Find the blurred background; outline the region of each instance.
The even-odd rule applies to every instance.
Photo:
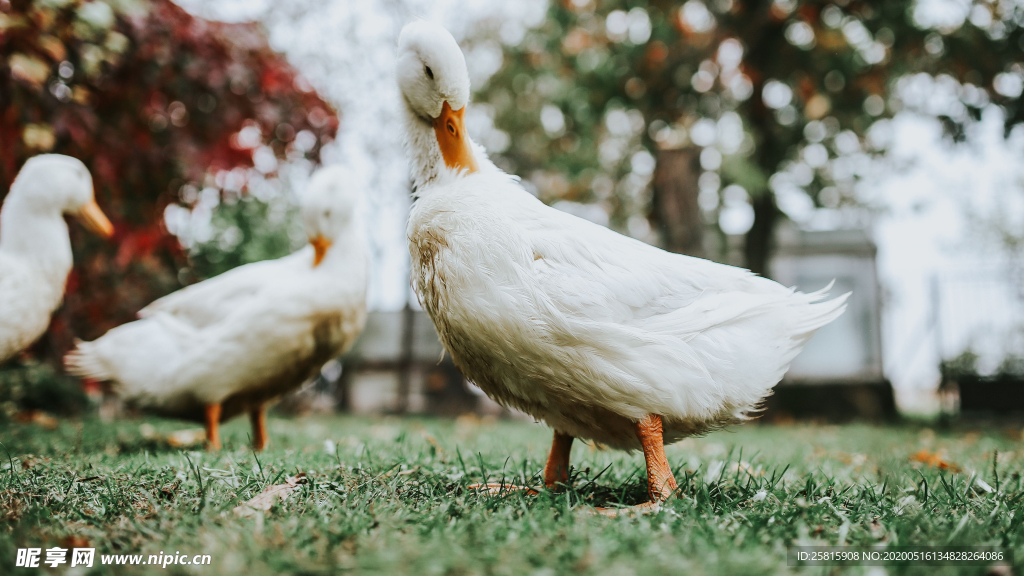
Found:
[[[369,325],[352,355],[327,365],[318,380],[283,405],[293,412],[337,409],[360,413],[503,414],[451,366],[409,287],[405,221],[411,198],[392,63],[398,31],[413,18],[428,18],[448,26],[465,50],[475,92],[466,120],[472,137],[545,203],[668,250],[738,265],[809,292],[836,278],[836,292],[854,291],[848,312],[813,338],[769,403],[769,418],[890,418],[902,415],[993,414],[1024,411],[1024,117],[1024,2],[1016,0],[808,1],[446,0],[294,0],[282,3],[265,0],[0,0],[0,199],[27,158],[50,151],[85,160],[94,176],[99,203],[116,224],[115,242],[103,242],[72,226],[75,263],[64,302],[45,337],[22,357],[0,368],[0,418],[87,410],[103,390],[61,375],[59,359],[76,338],[94,339],[159,296],[245,263],[283,256],[305,243],[295,201],[316,165],[344,162],[356,168],[367,190],[373,261]]]

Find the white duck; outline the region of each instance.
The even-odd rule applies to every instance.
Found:
[[[317,373],[325,363],[349,349],[366,322],[367,251],[356,212],[361,196],[353,186],[349,170],[335,166],[317,171],[301,201],[302,216],[311,246],[280,259],[246,265],[161,298],[140,311],[140,319],[112,330],[94,342],[81,342],[66,358],[67,371],[83,377],[114,382],[115,389],[132,404],[167,416],[204,421],[209,448],[220,449],[219,423],[247,411],[252,421],[254,449],[263,449],[268,441],[265,421],[267,403],[292,390]]]
[[[35,156],[26,162],[13,183],[0,211],[0,364],[9,359],[30,345],[46,331],[52,314],[62,301],[67,277],[72,267],[72,250],[64,214],[78,217],[87,228],[106,238],[113,234],[113,227],[95,202],[91,175],[85,165],[75,158],[56,154]]]
[[[643,507],[654,508],[677,488],[665,455],[663,444],[746,419],[784,375],[790,363],[815,330],[842,314],[846,296],[824,301],[825,291],[803,294],[741,269],[664,251],[544,205],[493,164],[465,132],[463,117],[469,100],[470,84],[464,57],[453,37],[442,27],[422,21],[408,24],[400,34],[397,72],[406,110],[407,147],[411,158],[416,198],[408,225],[413,280],[417,294],[457,366],[491,398],[545,422],[556,431],[544,476],[548,487],[568,480],[570,446],[575,437],[626,450],[641,449],[646,457],[650,502]]]

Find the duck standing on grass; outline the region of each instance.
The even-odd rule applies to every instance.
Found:
[[[570,447],[574,438],[588,439],[615,448],[644,452],[650,501],[639,508],[654,509],[678,488],[664,451],[664,444],[746,419],[784,375],[790,363],[814,332],[844,312],[846,296],[825,301],[827,289],[807,295],[741,269],[664,251],[544,205],[488,160],[485,151],[468,138],[463,120],[471,92],[464,55],[451,35],[442,27],[423,21],[406,25],[399,38],[397,74],[406,109],[406,142],[411,161],[416,197],[408,225],[413,282],[420,301],[429,314],[447,351],[464,374],[494,400],[544,421],[556,431],[543,479],[548,487],[568,481]]]
[[[68,227],[63,217],[66,213],[77,218],[90,230],[108,239],[115,230],[95,201],[92,178],[86,166],[77,159],[63,155],[49,154],[33,157],[27,161],[14,181],[0,211],[0,363],[10,359],[33,343],[47,330],[52,312],[62,303],[67,277],[73,265]]]
[[[367,250],[356,212],[360,194],[353,187],[349,171],[337,166],[317,171],[301,201],[302,217],[311,245],[284,258],[245,265],[157,300],[139,312],[141,319],[114,329],[94,342],[81,342],[65,359],[68,371],[79,376],[113,382],[116,390],[130,403],[163,415],[205,422],[208,447],[220,449],[219,423],[247,411],[251,417],[254,449],[261,450],[267,445],[266,408],[269,402],[300,386],[331,360],[350,348],[366,323]]]

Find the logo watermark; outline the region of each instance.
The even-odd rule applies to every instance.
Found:
[[[54,547],[49,549],[35,548],[18,548],[16,556],[15,567],[36,568],[47,566],[55,568],[68,563],[70,567],[80,566],[91,569],[97,561],[95,548],[69,548]],[[162,551],[158,554],[148,555],[135,554],[99,555],[98,565],[139,565],[158,566],[165,568],[176,565],[209,565],[213,562],[211,555],[191,555],[178,552],[171,554]]]

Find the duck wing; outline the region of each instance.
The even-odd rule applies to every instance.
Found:
[[[508,274],[532,303],[532,310],[524,311],[535,342],[519,341],[520,350],[535,351],[560,359],[558,365],[575,367],[579,375],[564,386],[588,386],[587,398],[597,398],[614,412],[634,416],[657,412],[673,419],[701,419],[720,421],[738,417],[755,408],[787,371],[789,364],[816,329],[838,317],[845,308],[846,295],[825,301],[827,289],[811,294],[801,293],[741,269],[697,258],[669,253],[547,206],[510,182],[510,186],[488,191],[519,242],[509,242],[517,271]],[[533,253],[520,253],[526,246]]]
[[[187,287],[156,300],[139,311],[139,318],[147,318],[159,313],[170,315],[196,327],[203,327],[226,318],[234,310],[258,295],[281,278],[290,276],[303,267],[312,267],[312,249],[308,246],[286,257],[243,265],[212,278]]]
[[[758,306],[792,296],[794,291],[743,269],[689,256],[670,253],[585,220],[535,202],[526,201],[518,219],[534,252],[532,273],[537,285],[557,309],[575,317],[685,335],[740,317]]]

